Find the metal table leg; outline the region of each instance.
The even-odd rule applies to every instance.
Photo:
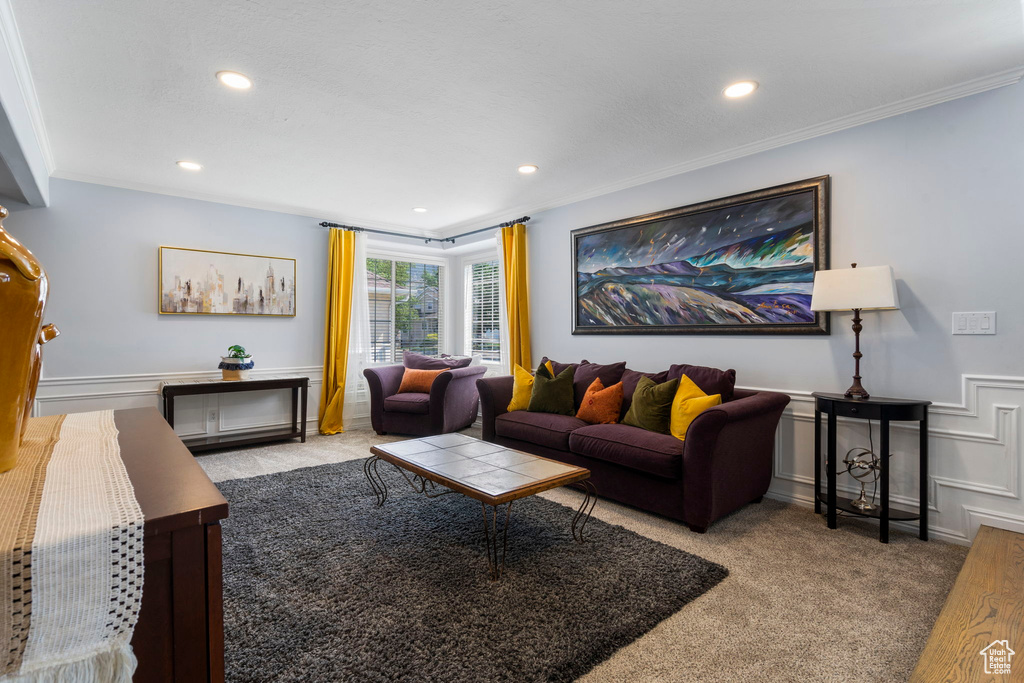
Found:
[[[573,519],[571,528],[573,537],[576,542],[581,543],[585,542],[583,534],[584,528],[591,517],[597,499],[596,490],[593,484],[588,480],[584,480],[579,483],[584,487],[585,497]]]
[[[379,507],[383,506],[387,498],[387,488],[377,468],[380,459],[376,456],[371,456],[364,461],[364,474],[372,489],[376,498],[376,505]]]
[[[510,522],[512,502],[506,503],[506,511],[504,527],[499,531],[497,524],[499,514],[498,506],[491,506],[491,514],[488,518],[488,506],[482,502],[482,507],[484,522],[485,537],[488,555],[488,564],[491,581],[496,581],[500,579],[505,565],[505,558],[507,550],[507,534]],[[501,537],[500,548],[499,547],[499,532]]]

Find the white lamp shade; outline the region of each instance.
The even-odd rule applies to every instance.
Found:
[[[898,296],[892,266],[876,266],[871,267],[825,270],[815,272],[811,305],[811,311],[836,311],[858,309],[874,309],[891,310],[899,308]]]

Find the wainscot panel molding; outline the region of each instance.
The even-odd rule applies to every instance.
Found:
[[[205,371],[51,378],[41,378],[33,410],[35,416],[113,409],[154,406],[162,411],[163,405],[160,389],[163,382],[186,380],[214,380],[220,378],[220,370]],[[185,437],[290,425],[290,393],[282,390],[180,397],[175,402],[176,434]],[[281,375],[309,376],[310,381],[307,416],[307,428],[315,433],[317,428],[318,410],[322,381],[322,366],[256,368],[250,373],[253,378]],[[369,406],[359,405],[351,421],[353,428],[369,427]]]
[[[1024,401],[1024,377],[963,375],[961,404],[935,403],[929,409],[929,487],[930,531],[936,538],[969,545],[981,523],[1024,533],[1024,506],[1021,501],[1021,406]],[[774,478],[768,495],[773,498],[813,507],[814,399],[808,391],[785,391],[793,400],[784,415],[776,436]],[[891,427],[891,501],[896,505],[915,508],[918,504],[917,424],[892,422]],[[839,418],[837,433],[839,458],[853,447],[870,446],[865,421]],[[850,476],[841,476],[838,490],[855,496],[861,488]],[[895,527],[916,531],[916,523],[894,523]],[[879,442],[879,424],[872,421],[876,449]],[[823,416],[823,433],[828,430]]]
[[[1021,496],[1021,418],[1024,401],[1024,377],[977,375],[961,375],[961,403],[934,403],[930,408],[929,442],[930,454],[929,490],[931,517],[930,530],[935,538],[969,545],[981,523],[1024,533],[1024,507]],[[56,378],[41,379],[33,414],[40,415],[161,405],[160,386],[163,381],[190,379],[218,379],[219,371]],[[176,432],[183,437],[285,425],[290,419],[290,397],[284,391],[188,397],[176,401]],[[813,435],[814,401],[809,391],[744,387],[749,390],[781,391],[792,397],[776,434],[774,477],[768,495],[773,498],[813,507]],[[913,423],[891,423],[891,500],[895,505],[917,507],[917,426]],[[288,374],[310,376],[308,427],[315,431],[322,376],[321,366],[253,369],[253,377]],[[838,419],[838,453],[843,454],[852,447],[869,446],[865,421]],[[351,421],[353,428],[369,428],[369,402],[359,404]],[[860,487],[848,476],[840,477],[839,491],[856,496]],[[916,523],[894,523],[895,527],[916,531]],[[877,448],[879,424],[872,422]]]

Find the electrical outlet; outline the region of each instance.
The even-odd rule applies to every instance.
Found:
[[[217,418],[217,411],[215,410],[210,410],[208,416],[208,421],[212,423],[212,422],[216,422]]]
[[[982,312],[954,312],[952,315],[952,335],[992,335],[996,334],[996,313],[993,311],[984,311]]]

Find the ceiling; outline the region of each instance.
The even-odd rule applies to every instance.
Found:
[[[1024,25],[1020,0],[733,0],[629,2],[618,0],[452,0],[441,3],[405,0],[186,0],[154,3],[134,0],[10,0],[28,59],[57,176],[281,210],[372,227],[396,227],[413,232],[470,229],[820,132],[991,87],[993,73],[1018,79],[1024,62]],[[248,92],[228,90],[213,75],[223,69],[241,71],[256,83]],[[752,78],[762,86],[748,98],[730,101],[720,94],[726,84]],[[199,161],[204,170],[192,174],[174,166],[179,158]],[[516,173],[525,162],[541,167],[532,177]]]

